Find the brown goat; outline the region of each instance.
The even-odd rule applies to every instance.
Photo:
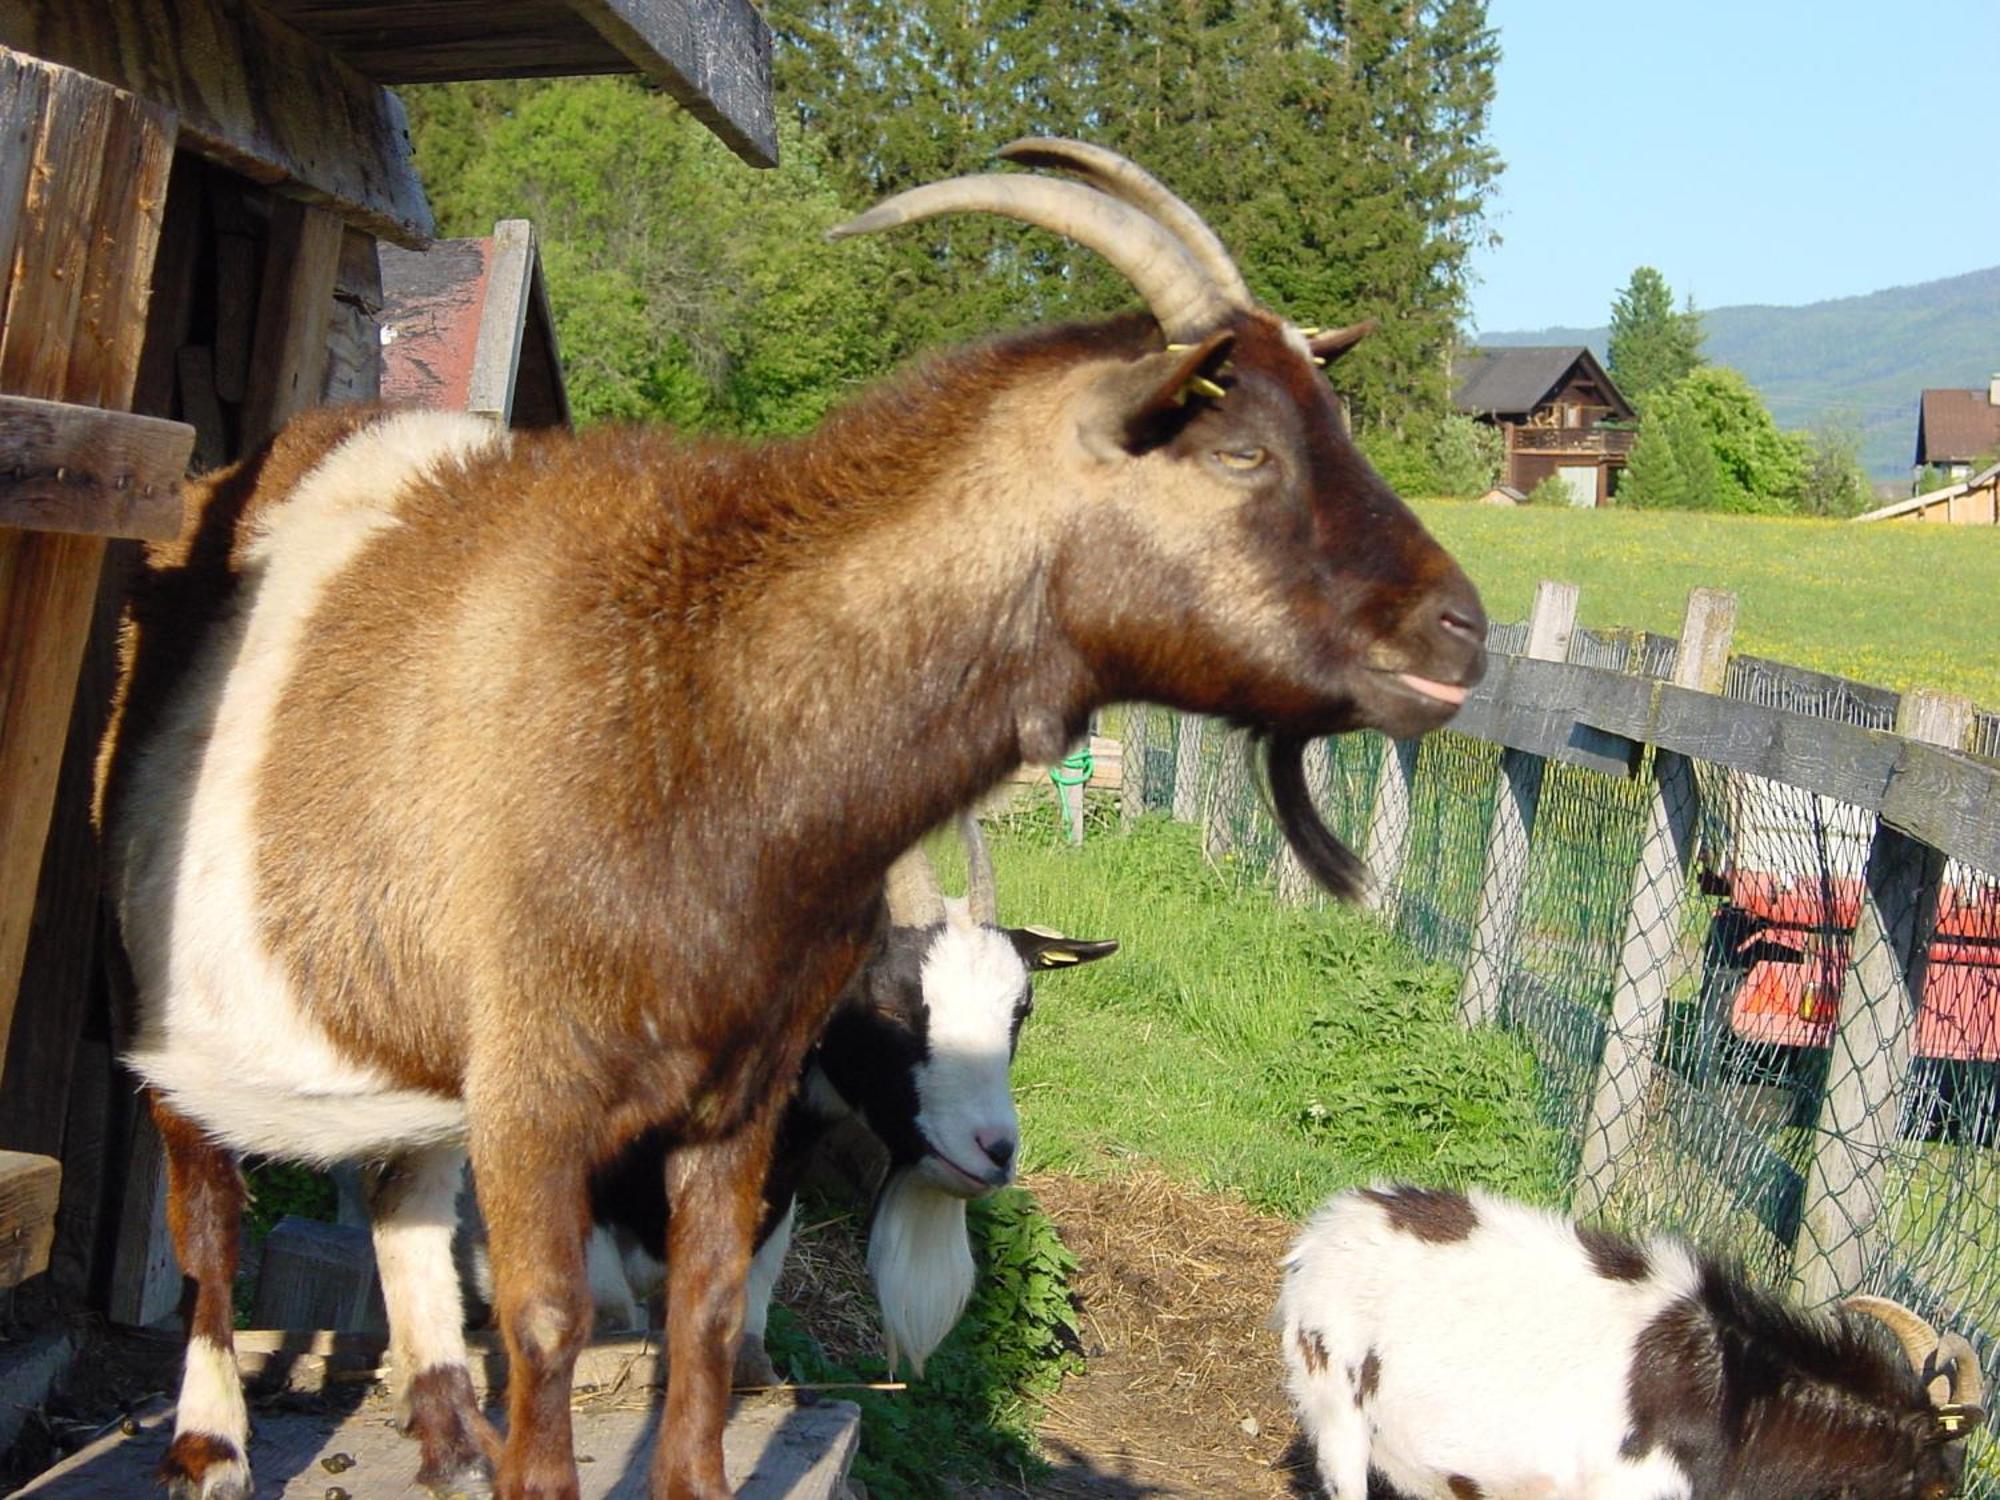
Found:
[[[709,1500],[727,1493],[720,1438],[762,1183],[790,1086],[881,923],[883,876],[899,852],[1022,760],[1053,760],[1099,704],[1141,698],[1230,717],[1264,735],[1275,808],[1296,850],[1327,884],[1351,890],[1358,868],[1313,812],[1300,765],[1307,739],[1362,724],[1409,736],[1444,722],[1482,671],[1484,620],[1473,587],[1347,440],[1320,368],[1362,330],[1311,337],[1253,304],[1219,245],[1188,209],[1123,159],[1071,142],[1025,142],[1012,154],[1085,180],[1006,174],[931,185],[876,208],[851,233],[958,209],[1001,212],[1069,235],[1131,278],[1152,315],[1024,333],[933,358],[794,440],[751,447],[621,427],[572,436],[511,436],[467,417],[341,409],[300,419],[258,455],[191,488],[184,539],[157,551],[130,612],[120,707],[102,765],[108,850],[138,997],[129,1062],[147,1084],[169,1155],[176,1249],[196,1289],[181,1404],[165,1474],[177,1494],[219,1500],[248,1495],[247,1426],[229,1338],[239,1153],[381,1161],[372,1206],[397,1366],[427,1481],[491,1459],[500,1497],[574,1496],[569,1374],[592,1322],[583,1269],[590,1170],[645,1128],[668,1133],[670,1380],[652,1493]],[[448,1250],[453,1193],[467,1148],[480,1184],[510,1374],[504,1445],[473,1404]]]

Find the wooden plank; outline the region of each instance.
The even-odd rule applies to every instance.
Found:
[[[1697,759],[1821,793],[1882,814],[1889,823],[1981,869],[2000,872],[2000,767],[1986,766],[1958,752],[1911,742],[1888,731],[1865,729],[1596,669],[1502,656],[1453,724],[1481,725],[1480,703],[1507,704],[1511,713],[1571,714],[1577,722],[1633,741],[1650,743]]]
[[[1393,924],[1411,827],[1411,795],[1420,744],[1416,739],[1387,741],[1377,774],[1364,848],[1364,861],[1370,873],[1366,904]]]
[[[1170,814],[1176,822],[1196,822],[1201,814],[1202,798],[1201,779],[1203,742],[1207,721],[1197,714],[1180,713],[1175,716],[1175,771]]]
[[[124,409],[132,396],[170,164],[174,124],[172,114],[75,72],[0,51],[0,74],[40,73],[47,87],[0,89],[16,111],[38,106],[39,115],[0,118],[0,140],[23,144],[31,163],[16,217],[0,229],[0,240],[13,245],[0,336],[0,392]],[[101,537],[0,529],[0,834],[0,1039],[10,1032],[77,673],[92,619],[104,542]]]
[[[340,264],[343,231],[340,220],[327,210],[285,199],[275,206],[266,254],[251,368],[249,396],[239,435],[239,451],[253,451],[296,413],[317,404],[323,388],[327,363],[326,330]]]
[[[241,405],[248,393],[252,342],[256,323],[258,285],[258,242],[248,234],[218,233],[214,243],[213,276],[216,309],[212,347],[214,391],[220,400]]]
[[[0,1151],[0,1289],[11,1288],[46,1269],[53,1240],[61,1174],[59,1163],[50,1157],[13,1151]]]
[[[168,1192],[164,1149],[149,1110],[141,1108],[134,1123],[122,1197],[116,1219],[117,1241],[113,1254],[111,1287],[106,1311],[111,1320],[135,1326],[152,1325],[174,1313],[179,1303],[183,1280],[172,1246],[166,1215]]]
[[[386,1391],[369,1390],[357,1400],[351,1385],[334,1401],[304,1411],[277,1405],[254,1413],[249,1459],[259,1479],[257,1495],[294,1500],[349,1494],[370,1500],[420,1493],[413,1484],[419,1450],[399,1429],[396,1401]],[[848,1494],[846,1475],[859,1443],[860,1412],[852,1402],[822,1399],[806,1405],[783,1392],[742,1400],[732,1408],[723,1437],[724,1472],[738,1500],[838,1500]],[[580,1500],[646,1500],[651,1454],[659,1426],[656,1402],[627,1390],[578,1395],[572,1413]],[[42,1500],[125,1500],[158,1492],[156,1472],[172,1435],[171,1407],[163,1401],[142,1410],[130,1435],[116,1429],[29,1483],[18,1494]]]
[[[536,254],[532,225],[524,219],[498,221],[490,241],[485,288],[465,409],[473,414],[488,416],[504,427],[511,426],[516,382],[531,302]]]
[[[643,75],[661,86],[744,160],[755,167],[776,166],[778,149],[772,101],[772,44],[768,27],[751,0],[567,0],[573,10],[623,53]]]
[[[194,429],[183,423],[70,404],[0,394],[0,526],[112,536],[170,539],[178,534],[181,518],[179,484],[194,442]]]
[[[1942,855],[1879,820],[1869,855],[1830,1051],[1793,1261],[1803,1299],[1815,1306],[1858,1291],[1889,1230],[1878,1221],[1888,1188],[1889,1165],[1901,1141],[1901,1111],[1946,860]],[[1917,690],[1902,697],[1896,727],[1903,733],[1962,745],[1972,720],[1972,704],[1963,698]]]
[[[195,155],[177,152],[173,159],[147,311],[147,320],[130,409],[150,416],[173,417],[177,351],[186,343],[195,303],[195,289],[206,224],[205,181],[210,168]]]
[[[288,1216],[281,1220],[265,1241],[252,1312],[253,1322],[270,1329],[386,1330],[386,1318],[370,1232],[364,1227],[325,1223]]]
[[[228,460],[231,447],[227,420],[215,388],[213,350],[204,346],[189,346],[179,350],[177,356],[177,381],[182,414],[197,433],[190,460],[190,473],[202,473],[220,466]]]
[[[325,204],[348,222],[399,243],[419,245],[433,233],[431,214],[409,156],[407,122],[400,100],[257,5],[218,0],[96,0],[88,5],[0,5],[0,44],[108,81],[178,113],[182,140],[196,151],[255,181],[280,186],[294,196]]]
[[[1460,1022],[1468,1027],[1490,1023],[1496,1017],[1511,966],[1521,904],[1526,887],[1532,835],[1546,763],[1543,755],[1509,748],[1502,755],[1499,770],[1500,786],[1488,832],[1486,855],[1473,936],[1457,1006]],[[1529,654],[1560,661],[1567,652],[1579,595],[1575,585],[1543,581],[1538,587],[1529,623]]]
[[[1692,970],[1695,957],[1683,946],[1700,807],[1694,764],[1685,757],[1665,750],[1656,755],[1646,827],[1632,881],[1608,1026],[1584,1130],[1573,1212],[1592,1219],[1604,1210],[1645,1134],[1647,1109],[1653,1097],[1653,1068],[1670,997]],[[1696,691],[1718,692],[1723,685],[1738,606],[1733,593],[1695,589],[1687,601],[1673,681]]]

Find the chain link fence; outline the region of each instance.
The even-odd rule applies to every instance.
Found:
[[[1315,748],[1307,763],[1313,794],[1332,828],[1369,859],[1378,913],[1415,951],[1463,970],[1462,1017],[1516,1030],[1536,1053],[1543,1114],[1570,1144],[1573,1210],[1635,1228],[1672,1228],[1739,1261],[1751,1276],[1817,1303],[1858,1290],[1886,1294],[1972,1339],[1989,1374],[2000,1364],[2000,872],[1949,861],[1839,799],[1646,747],[1628,777],[1530,755],[1447,731],[1408,746],[1357,733]],[[1208,856],[1246,886],[1269,884],[1275,898],[1314,900],[1258,800],[1246,744],[1214,724],[1153,709],[1123,714],[1125,815],[1157,811],[1202,824]],[[1895,694],[1740,656],[1731,661],[1726,696],[1872,728],[1895,724]],[[1672,671],[1675,642],[1660,636],[1575,632],[1570,660],[1659,678]],[[2000,1470],[1980,1437],[1967,1493],[2000,1500]]]

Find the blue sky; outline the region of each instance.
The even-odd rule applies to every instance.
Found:
[[[1508,164],[1490,206],[1503,243],[1476,256],[1472,310],[1479,331],[1601,324],[1634,267],[1649,263],[1702,308],[1754,303],[1795,305],[1945,277],[2000,263],[2000,96],[1993,83],[2000,56],[2000,0],[1821,0],[1678,0],[1674,3],[1577,5],[1551,0],[1490,0],[1489,15],[1504,47],[1490,137]]]

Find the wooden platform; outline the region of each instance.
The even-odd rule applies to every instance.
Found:
[[[431,1496],[414,1484],[417,1446],[394,1429],[392,1401],[380,1385],[359,1394],[345,1413],[317,1400],[300,1409],[253,1408],[252,1460],[256,1500],[324,1500],[338,1489],[354,1500]],[[798,1406],[792,1396],[772,1395],[738,1401],[725,1438],[727,1474],[743,1500],[844,1500],[847,1469],[859,1439],[859,1410],[853,1403],[834,1401]],[[582,1396],[572,1407],[583,1500],[643,1500],[659,1417],[659,1391],[637,1386],[629,1391]],[[152,1477],[172,1434],[172,1408],[164,1403],[143,1415],[133,1435],[113,1432],[16,1492],[49,1500],[126,1500],[160,1493]],[[483,1485],[450,1492],[467,1500],[490,1493]]]

